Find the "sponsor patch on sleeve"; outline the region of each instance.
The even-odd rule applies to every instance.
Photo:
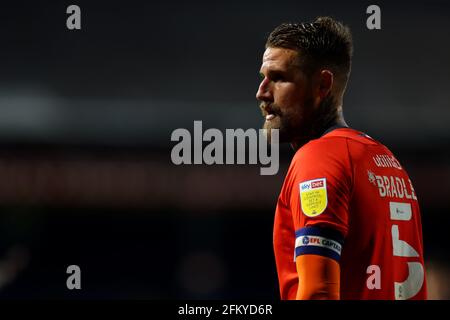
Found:
[[[299,184],[300,194],[300,199],[302,212],[309,217],[315,217],[319,215],[324,212],[327,206],[327,199],[326,178],[320,178],[316,179],[302,182]]]
[[[339,261],[341,254],[344,239],[341,234],[337,231],[330,229],[319,227],[305,227],[296,231],[295,250],[294,261],[298,256],[308,254],[314,254],[324,256]]]

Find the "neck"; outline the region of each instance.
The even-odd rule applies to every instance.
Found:
[[[303,137],[299,137],[291,142],[292,148],[296,151],[311,140],[319,138],[323,135],[329,130],[333,130],[333,127],[348,127],[343,115],[342,109],[342,105],[339,105],[335,112],[331,114],[326,114],[319,116],[312,126],[308,135]]]

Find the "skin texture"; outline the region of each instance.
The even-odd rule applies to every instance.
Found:
[[[264,53],[260,72],[262,79],[256,94],[262,113],[265,118],[264,128],[269,130],[269,139],[271,129],[280,129],[280,142],[290,142],[295,151],[312,139],[320,137],[326,129],[334,125],[347,126],[342,115],[342,102],[345,85],[344,81],[335,76],[331,70],[326,68],[320,68],[308,76],[302,69],[302,54],[292,49],[268,47]],[[340,266],[337,262],[329,258],[316,255],[303,255],[296,258],[296,264],[299,280],[296,299],[339,299]]]
[[[262,79],[255,97],[260,103],[260,107],[264,117],[270,114],[274,115],[274,119],[266,120],[263,127],[269,130],[270,136],[270,129],[280,129],[280,142],[290,142],[295,151],[310,140],[318,137],[329,127],[336,124],[346,125],[342,115],[342,98],[345,85],[339,82],[332,71],[324,68],[315,71],[311,76],[302,71],[301,62],[302,58],[300,53],[292,49],[268,47],[264,53],[260,72]]]

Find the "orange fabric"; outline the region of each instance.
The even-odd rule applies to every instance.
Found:
[[[338,262],[330,258],[317,255],[307,254],[309,255],[302,255],[297,257],[296,262],[297,271],[299,276],[299,281],[296,299],[299,300],[325,299],[330,300],[340,300],[340,267]]]

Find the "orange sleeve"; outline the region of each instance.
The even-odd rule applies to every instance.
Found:
[[[339,264],[336,260],[323,256],[311,254],[301,255],[296,258],[296,264],[299,280],[298,289],[296,299],[301,300],[319,299],[338,300],[340,299],[340,268]]]

